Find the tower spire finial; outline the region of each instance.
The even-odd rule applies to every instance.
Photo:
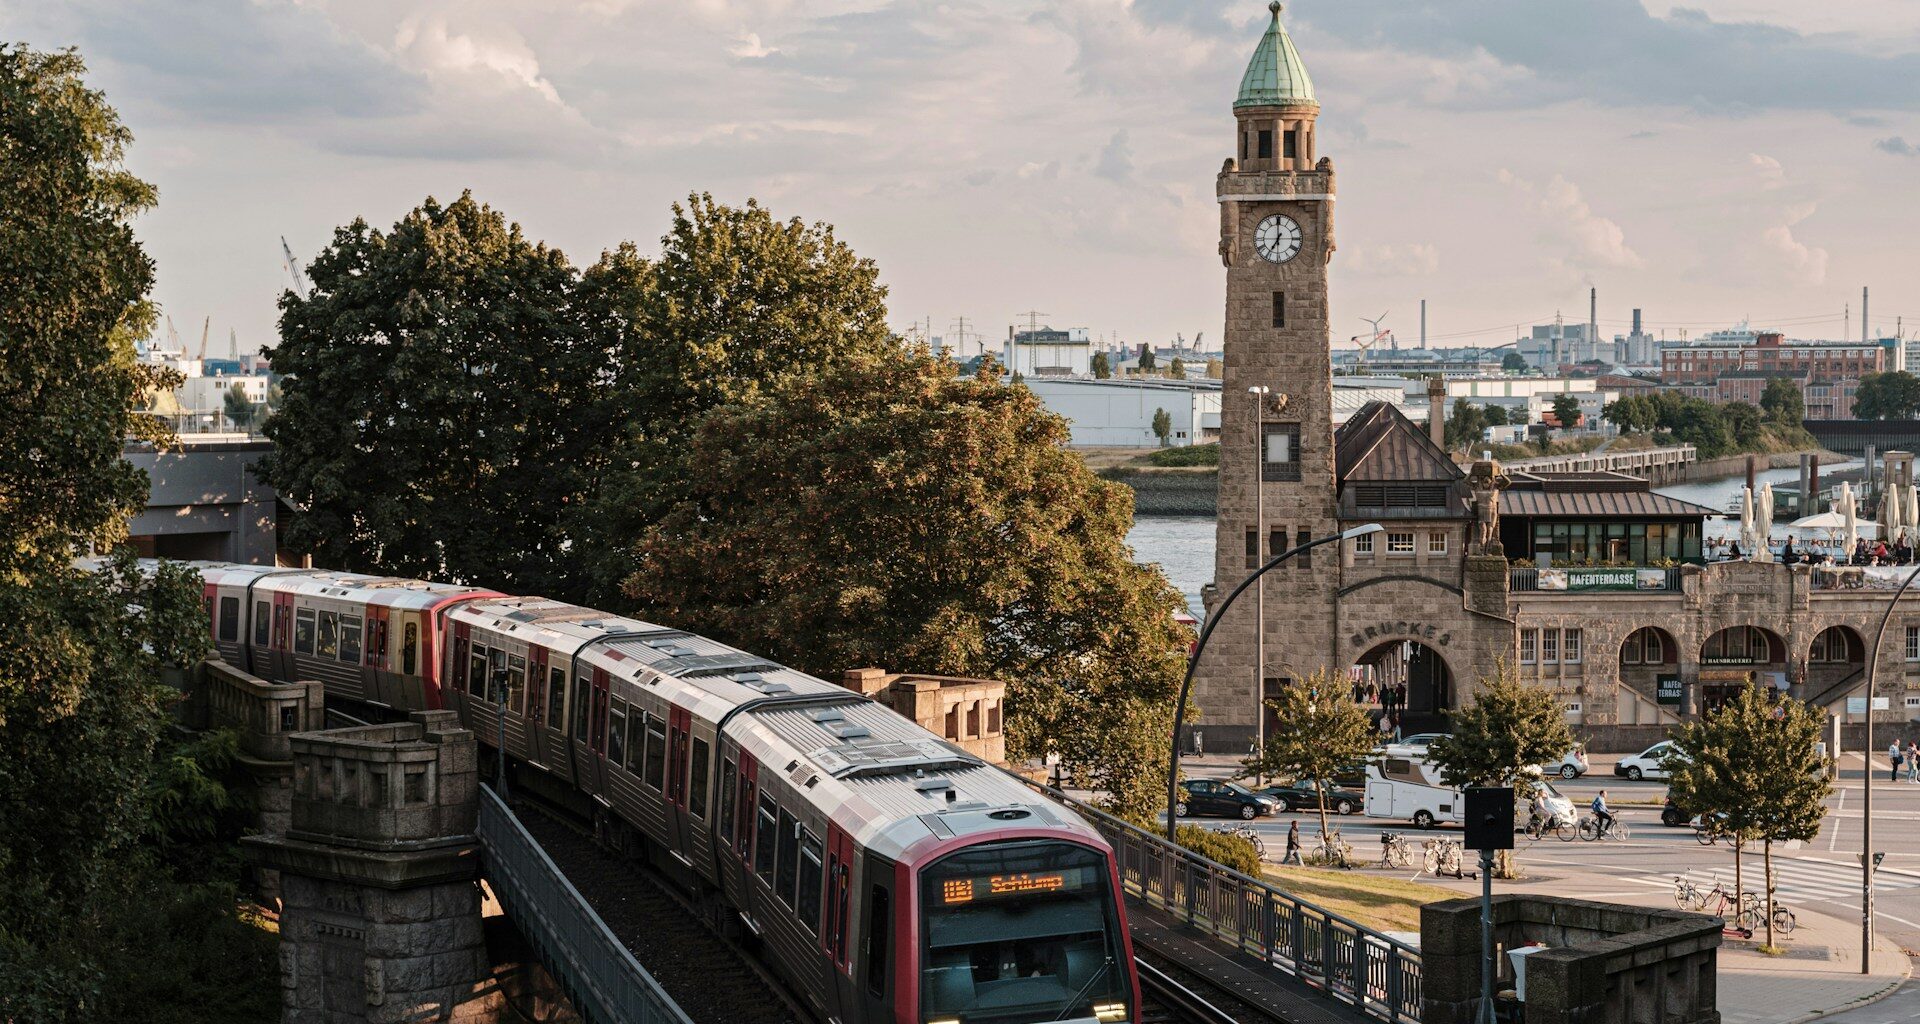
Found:
[[[1272,15],[1277,19],[1282,10],[1284,5],[1278,0],[1274,0],[1268,4],[1268,8]]]

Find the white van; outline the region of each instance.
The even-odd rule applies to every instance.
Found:
[[[1388,818],[1410,821],[1416,828],[1429,829],[1443,822],[1462,822],[1464,818],[1464,796],[1461,791],[1444,785],[1438,768],[1421,758],[1390,750],[1385,756],[1373,758],[1367,763],[1364,814],[1369,817]],[[1575,817],[1573,804],[1533,769],[1531,783],[1521,783],[1516,788],[1516,828],[1525,821],[1531,806],[1533,787],[1546,789],[1548,807],[1563,821],[1570,824]]]
[[[1367,763],[1364,814],[1369,817],[1409,820],[1418,828],[1429,829],[1442,822],[1461,822],[1464,815],[1464,798],[1460,791],[1443,785],[1437,768],[1403,748],[1389,751],[1383,756],[1371,759]]]

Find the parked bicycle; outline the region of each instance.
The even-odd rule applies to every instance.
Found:
[[[1750,891],[1743,891],[1736,902],[1732,893],[1717,881],[1715,887],[1703,897],[1702,906],[1707,912],[1732,920],[1734,930],[1749,938],[1764,928],[1767,920],[1765,904],[1760,894]],[[1781,936],[1791,935],[1798,923],[1793,911],[1780,904],[1776,897],[1771,915],[1774,932]],[[1727,911],[1734,911],[1730,917]]]
[[[1321,835],[1315,854],[1316,858],[1321,864],[1346,868],[1351,867],[1352,847],[1341,836],[1337,829],[1333,829]]]
[[[1599,819],[1593,815],[1582,816],[1578,824],[1578,834],[1581,839],[1589,842],[1606,840],[1625,841],[1629,836],[1629,830],[1625,822],[1617,817],[1603,831]]]
[[[1263,839],[1259,831],[1250,825],[1219,825],[1212,828],[1217,833],[1247,840],[1252,844],[1258,857],[1264,860],[1266,851]]]
[[[1409,846],[1399,833],[1382,832],[1380,836],[1382,847],[1381,868],[1406,868],[1412,865],[1412,856]]]
[[[1677,906],[1684,910],[1699,911],[1704,910],[1708,899],[1707,892],[1699,888],[1690,878],[1677,875],[1674,879],[1674,898]]]
[[[1433,875],[1447,874],[1459,878],[1462,874],[1462,846],[1460,841],[1448,838],[1434,838],[1426,841],[1423,845],[1423,867],[1426,873]]]

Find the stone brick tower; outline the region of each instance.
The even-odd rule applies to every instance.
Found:
[[[1226,268],[1225,355],[1215,582],[1208,592],[1210,611],[1262,561],[1287,548],[1337,531],[1326,269],[1335,247],[1332,218],[1335,183],[1330,160],[1316,156],[1317,103],[1310,78],[1280,19],[1281,4],[1272,2],[1270,22],[1248,64],[1234,105],[1235,149],[1216,180],[1221,213],[1220,255]],[[1266,689],[1319,668],[1333,657],[1340,551],[1327,546],[1283,565],[1263,579],[1267,629],[1264,651]],[[1202,713],[1199,727],[1213,749],[1244,750],[1256,729],[1256,593],[1245,593],[1215,631],[1194,697]],[[1270,389],[1264,397],[1248,392],[1253,386]]]

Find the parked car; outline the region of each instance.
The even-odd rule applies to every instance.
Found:
[[[1432,742],[1448,734],[1442,733],[1421,733],[1410,735],[1374,748],[1372,753],[1378,755],[1391,753],[1400,756],[1424,757]]]
[[[1668,764],[1669,758],[1685,759],[1672,740],[1666,740],[1655,744],[1639,754],[1622,758],[1614,767],[1614,774],[1636,781],[1644,779],[1664,779],[1669,777]]]
[[[1216,815],[1250,819],[1278,814],[1282,802],[1274,797],[1257,794],[1237,783],[1208,779],[1195,779],[1181,782],[1181,797],[1176,804],[1176,814],[1181,815]]]
[[[1310,811],[1319,808],[1319,788],[1310,780],[1301,780],[1289,785],[1273,785],[1257,792],[1278,799],[1287,811]],[[1325,780],[1327,809],[1342,815],[1354,813],[1364,807],[1364,790],[1342,786],[1337,780]]]
[[[1546,763],[1541,766],[1543,772],[1559,776],[1565,780],[1573,780],[1585,774],[1591,767],[1583,748],[1577,745],[1560,760]]]
[[[1667,827],[1679,827],[1688,823],[1694,816],[1679,806],[1671,795],[1667,795],[1660,816],[1661,823]]]

